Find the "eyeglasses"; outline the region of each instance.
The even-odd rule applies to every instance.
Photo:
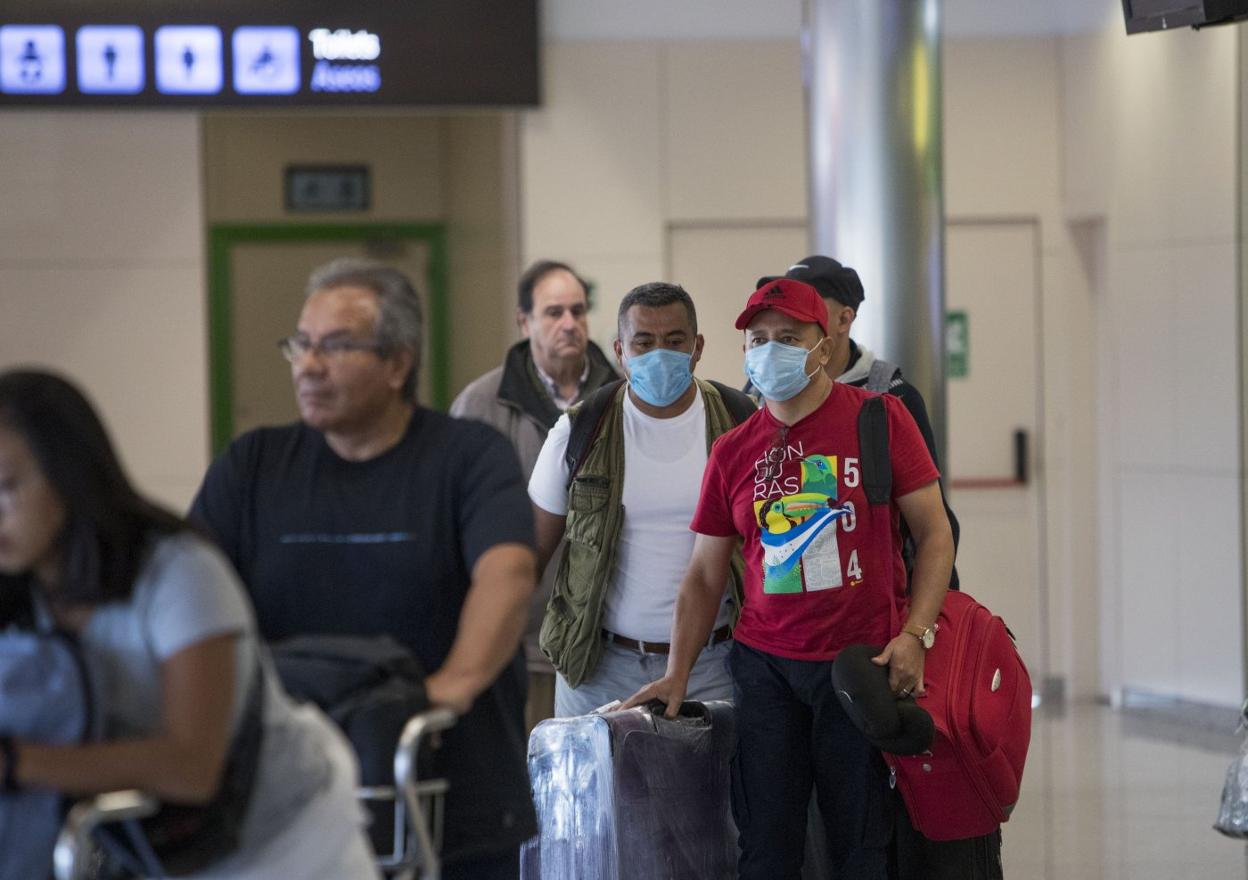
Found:
[[[358,340],[347,337],[331,337],[315,343],[301,335],[292,335],[278,341],[277,345],[285,359],[293,363],[310,353],[314,353],[320,357],[327,359],[338,359],[355,352],[370,351],[381,355],[386,350],[384,345],[376,340]]]
[[[766,464],[762,476],[766,480],[778,479],[782,472],[787,448],[787,440],[789,429],[789,425],[781,425],[773,444],[767,452],[765,458]]]

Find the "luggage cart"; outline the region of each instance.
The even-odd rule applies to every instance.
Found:
[[[439,735],[454,726],[458,717],[449,709],[436,708],[414,715],[405,726],[396,749],[394,763],[395,791],[383,793],[395,801],[395,850],[377,861],[385,876],[401,880],[441,880],[441,848],[444,828],[445,798],[450,783],[443,777],[422,778],[419,767],[421,752],[436,749]]]
[[[357,795],[363,801],[394,801],[395,843],[393,852],[377,855],[377,863],[384,876],[393,880],[441,880],[441,847],[443,832],[445,796],[449,786],[445,778],[421,778],[419,756],[436,747],[438,735],[454,726],[458,717],[448,709],[435,708],[414,715],[404,726],[394,757],[395,786],[377,786],[359,789]],[[96,829],[104,825],[147,818],[159,809],[159,800],[137,791],[119,791],[105,793],[77,802],[71,809],[57,841],[54,856],[55,880],[96,880],[104,860],[93,836]]]

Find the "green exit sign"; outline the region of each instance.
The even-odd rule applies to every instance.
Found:
[[[946,367],[947,378],[966,378],[969,370],[969,329],[967,312],[960,310],[947,312],[945,325]]]

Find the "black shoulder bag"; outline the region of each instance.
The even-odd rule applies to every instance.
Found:
[[[231,743],[219,788],[209,803],[198,805],[163,803],[157,813],[146,819],[102,827],[96,830],[97,839],[107,856],[121,869],[152,877],[178,877],[201,871],[229,856],[239,848],[242,831],[257,773],[263,741],[264,673],[258,658],[242,718]]]

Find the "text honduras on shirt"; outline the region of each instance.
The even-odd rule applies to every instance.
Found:
[[[700,500],[691,527],[695,532],[716,536],[742,535],[745,564],[745,603],[733,637],[752,648],[794,659],[830,660],[845,646],[859,642],[883,645],[889,638],[888,595],[901,602],[907,581],[900,553],[899,515],[893,504],[890,534],[873,533],[869,507],[862,485],[857,424],[859,408],[872,393],[837,383],[820,408],[789,428],[782,444],[783,426],[764,408],[713,445],[704,476]],[[913,419],[897,398],[883,394],[889,430],[894,500],[929,484],[939,476]]]

